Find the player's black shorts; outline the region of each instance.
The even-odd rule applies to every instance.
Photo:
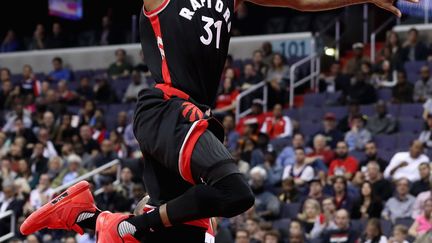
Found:
[[[162,84],[150,89],[143,90],[139,94],[134,122],[134,132],[146,161],[144,169],[144,179],[148,191],[152,200],[165,201],[170,200],[180,195],[194,184],[200,183],[215,182],[222,177],[237,172],[236,167],[230,154],[223,145],[224,130],[221,124],[215,119],[205,114],[208,107],[197,104],[184,93],[167,85]],[[209,177],[208,171],[213,171]]]

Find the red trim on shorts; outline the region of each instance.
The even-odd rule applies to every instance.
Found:
[[[191,166],[190,167],[192,155],[195,146],[200,136],[204,133],[208,126],[208,121],[206,120],[199,120],[196,125],[191,132],[189,136],[185,142],[184,146],[179,163],[180,175],[182,175],[183,179],[194,185],[196,184],[192,177]]]
[[[162,68],[162,76],[165,83],[171,86],[172,86],[171,75],[170,77],[169,69],[167,64],[167,60],[165,50],[164,52],[163,38],[161,31],[161,28],[159,19],[160,18],[156,15],[149,17],[153,30],[154,31],[157,43],[159,49],[163,51],[164,53],[163,55],[161,52]],[[160,39],[162,43],[159,43],[159,39]]]

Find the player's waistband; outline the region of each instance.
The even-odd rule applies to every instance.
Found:
[[[154,86],[154,87],[162,91],[164,95],[164,99],[167,100],[172,99],[170,98],[176,97],[189,101],[195,105],[199,108],[204,112],[211,109],[210,108],[210,107],[206,105],[201,104],[192,99],[188,94],[172,86],[165,83],[159,83]]]

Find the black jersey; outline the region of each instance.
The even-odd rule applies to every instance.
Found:
[[[143,53],[150,70],[157,83],[166,83],[186,93],[196,102],[210,106],[214,103],[228,50],[230,38],[231,21],[234,8],[234,0],[165,0],[161,6],[153,11],[148,12],[143,9],[140,22],[140,31]]]

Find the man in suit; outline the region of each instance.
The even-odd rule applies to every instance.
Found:
[[[18,218],[22,215],[24,203],[25,202],[21,200],[16,198],[16,192],[15,187],[12,182],[8,181],[4,181],[2,186],[3,188],[2,193],[3,191],[3,197],[0,202],[0,215],[7,211],[11,210],[15,213],[15,217]],[[4,235],[10,232],[10,217],[8,217],[0,220],[0,235]]]

